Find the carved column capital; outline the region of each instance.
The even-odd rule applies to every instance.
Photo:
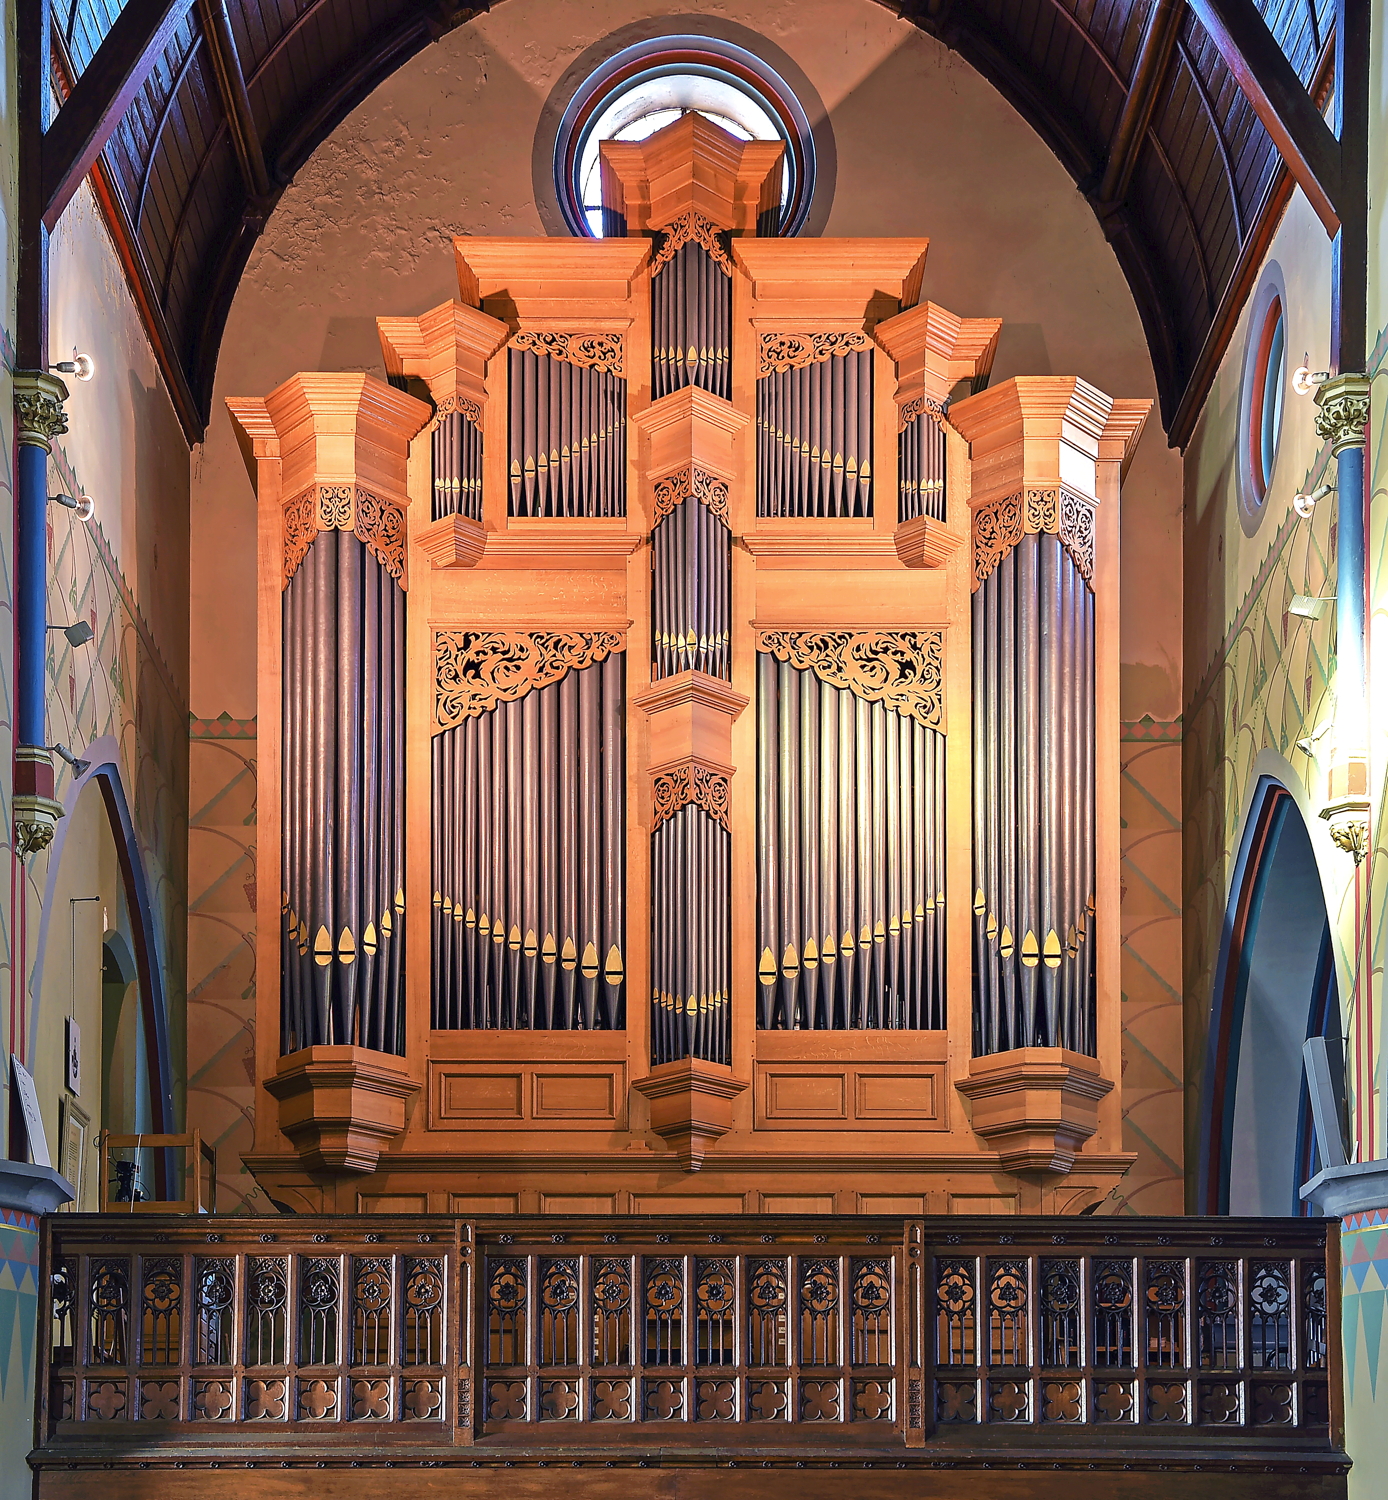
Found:
[[[69,431],[63,404],[69,394],[64,382],[56,377],[41,371],[16,371],[13,377],[13,390],[17,441],[23,444],[29,444],[49,450],[52,439]]]
[[[1331,443],[1333,454],[1337,456],[1346,448],[1365,446],[1365,429],[1370,414],[1370,382],[1367,375],[1352,373],[1336,376],[1319,388],[1316,397],[1318,409],[1315,424],[1318,436]]]

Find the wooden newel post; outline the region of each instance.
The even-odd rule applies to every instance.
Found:
[[[1100,1131],[1099,1149],[1119,1149],[1120,1109],[1113,1082],[1119,1077],[1118,676],[1118,504],[1122,468],[1132,453],[1151,403],[1116,400],[1072,376],[1013,379],[952,406],[949,417],[971,446],[973,781],[973,1060],[958,1088],[973,1103],[973,1127],[1000,1155],[1006,1170],[1065,1174],[1088,1139]]]
[[[278,891],[278,922],[262,900],[258,928],[261,1076],[280,1104],[279,1123],[309,1166],[328,1171],[371,1171],[383,1144],[403,1129],[405,1100],[418,1086],[405,1064],[404,720],[407,460],[410,441],[429,419],[429,406],[370,376],[344,374],[297,374],[262,400],[229,400],[232,416],[253,446],[258,472],[260,587],[259,719],[261,743],[260,859],[279,881],[261,880],[261,891]],[[275,1036],[278,1055],[262,1055]]]

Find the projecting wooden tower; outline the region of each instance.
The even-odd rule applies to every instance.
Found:
[[[1148,411],[1068,377],[1018,378],[986,389],[999,325],[921,300],[926,241],[774,238],[781,146],[739,142],[691,114],[644,142],[603,145],[607,239],[457,239],[459,299],[420,317],[379,320],[390,385],[362,375],[300,374],[263,399],[229,403],[259,461],[261,589],[261,892],[258,936],[259,1076],[265,1087],[250,1167],[274,1199],[301,1211],[612,1212],[1075,1212],[1106,1194],[1131,1159],[1119,1149],[1117,549],[1120,475]]]

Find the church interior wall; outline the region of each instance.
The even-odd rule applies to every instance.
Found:
[[[207,439],[193,456],[191,665],[195,780],[206,783],[210,822],[193,817],[191,888],[219,891],[217,910],[194,911],[190,932],[196,1112],[231,1151],[249,1148],[253,1098],[244,1067],[251,1032],[250,909],[237,896],[249,873],[245,825],[215,822],[250,795],[253,743],[255,705],[255,503],[222,398],[265,393],[299,369],[382,371],[375,316],[421,312],[456,294],[451,235],[554,233],[535,188],[535,131],[565,83],[579,80],[604,38],[627,27],[649,34],[666,8],[614,0],[591,6],[508,0],[408,62],[333,132],[286,191],[257,244],[229,314]],[[1153,395],[1151,363],[1131,296],[1089,207],[1040,140],[997,92],[956,56],[870,0],[846,8],[819,0],[812,5],[710,5],[714,23],[759,34],[806,77],[826,108],[836,156],[832,202],[813,211],[824,235],[931,235],[924,294],[961,314],[1004,318],[993,380],[1021,373],[1075,373],[1113,393]],[[1140,1157],[1110,1207],[1135,1212],[1177,1211],[1181,1205],[1179,712],[1180,708],[1180,463],[1151,422],[1125,481],[1121,582],[1125,853],[1132,866],[1124,905],[1125,1085],[1133,1104],[1123,1146]],[[246,1193],[250,1179],[224,1167],[226,1192]]]

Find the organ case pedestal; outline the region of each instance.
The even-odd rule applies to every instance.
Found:
[[[1076,1210],[1102,1197],[1125,1169],[1117,1073],[1116,542],[1119,472],[1146,410],[1058,376],[986,387],[999,325],[922,302],[926,241],[769,238],[779,146],[736,142],[694,115],[644,141],[604,145],[605,241],[458,239],[459,300],[418,317],[379,320],[391,380],[429,393],[434,410],[363,376],[303,375],[264,401],[231,404],[259,455],[262,568],[262,858],[277,862],[291,809],[281,796],[284,507],[281,447],[316,443],[332,424],[312,401],[288,418],[291,389],[359,391],[392,416],[377,445],[339,444],[340,482],[364,487],[388,460],[398,515],[408,518],[403,670],[367,705],[403,735],[402,1027],[398,1052],[352,1046],[355,1067],[401,1080],[379,1156],[304,1130],[309,1066],[280,1054],[282,933],[262,909],[259,939],[259,1076],[283,1103],[260,1108],[249,1166],[275,1198],[301,1209],[612,1212]],[[976,1021],[974,593],[980,506],[1044,483],[1074,489],[1095,514],[1094,895],[1085,930],[1095,957],[1092,1030],[1077,1051],[980,1038]],[[331,1105],[356,1123],[371,1131],[371,1109],[340,1088]]]

